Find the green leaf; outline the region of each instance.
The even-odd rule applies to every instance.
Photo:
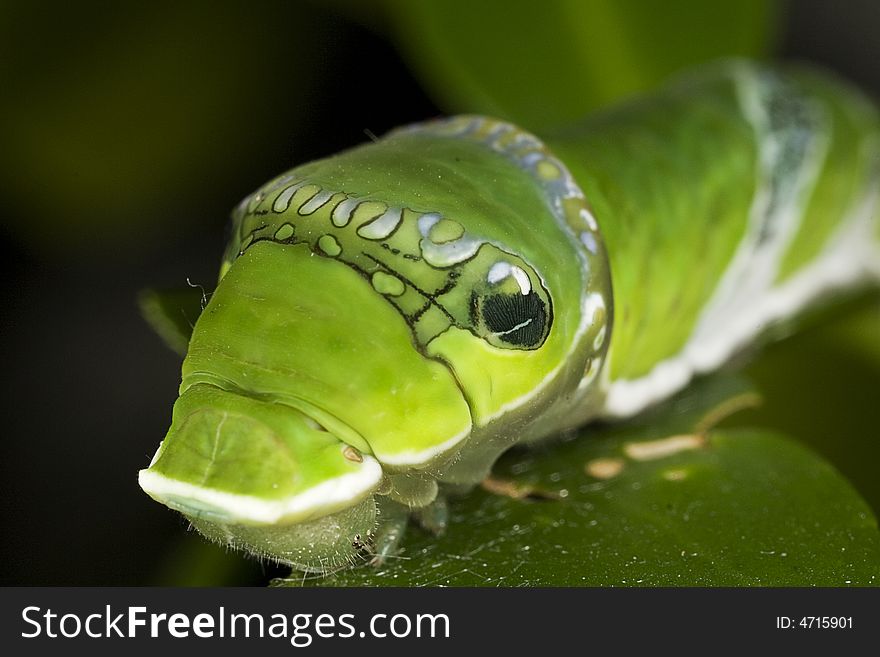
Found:
[[[875,291],[853,298],[844,298],[818,312],[813,320],[805,322],[798,332],[785,340],[765,347],[746,370],[749,377],[762,390],[767,392],[765,405],[734,417],[738,426],[760,426],[792,436],[818,452],[837,466],[876,511],[880,508],[880,480],[877,476],[877,464],[880,457],[880,443],[876,439],[880,416],[880,407],[877,402],[880,388],[880,291]]]
[[[170,348],[181,355],[185,355],[194,325],[206,303],[205,290],[200,286],[169,290],[145,289],[138,296],[138,304],[145,320]]]
[[[725,56],[761,56],[767,53],[774,31],[777,3],[764,0],[718,3],[683,0],[648,2],[641,0],[554,0],[538,3],[528,0],[399,0],[388,4],[401,48],[439,103],[450,111],[480,112],[511,120],[537,131],[572,121],[615,100],[652,87],[676,71],[701,62]]]
[[[449,532],[440,539],[411,527],[400,556],[377,568],[365,566],[304,583],[329,586],[395,585],[511,586],[608,585],[624,586],[877,585],[880,568],[880,535],[872,511],[833,467],[812,452],[784,436],[763,430],[711,428],[727,414],[755,402],[755,394],[734,381],[714,379],[703,383],[644,420],[624,426],[585,430],[575,439],[536,450],[509,452],[495,467],[492,487],[521,499],[478,490],[452,503]],[[281,584],[300,585],[303,575],[293,574]]]

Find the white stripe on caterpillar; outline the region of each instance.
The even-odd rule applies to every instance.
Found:
[[[759,146],[758,186],[752,203],[747,231],[713,295],[703,311],[688,342],[677,355],[659,362],[644,378],[609,381],[603,416],[614,418],[630,416],[684,388],[695,375],[716,369],[774,322],[795,314],[816,298],[832,289],[851,286],[869,275],[877,266],[877,248],[870,234],[878,195],[876,180],[868,180],[862,197],[856,201],[815,261],[782,285],[774,287],[780,263],[799,227],[809,198],[827,153],[830,128],[819,108],[801,98],[793,119],[808,120],[806,124],[775,128],[772,108],[792,101],[793,89],[776,78],[744,68],[738,71],[737,84],[744,114],[754,126]],[[876,157],[877,142],[876,135],[862,142],[868,157]],[[798,150],[802,152],[794,168],[787,160]]]

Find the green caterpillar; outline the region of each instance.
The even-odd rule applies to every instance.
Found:
[[[734,60],[679,78],[660,91],[539,138],[513,125],[481,116],[462,116],[410,126],[334,157],[302,165],[268,183],[237,206],[218,286],[192,331],[170,430],[139,482],[149,496],[183,513],[207,538],[307,570],[324,572],[353,562],[367,550],[385,556],[393,549],[408,512],[442,528],[444,492],[465,490],[485,478],[497,457],[514,443],[532,442],[599,418],[628,418],[686,386],[694,376],[717,368],[779,320],[786,320],[831,292],[880,279],[877,196],[880,179],[880,121],[871,103],[837,79],[806,70],[777,70]]]

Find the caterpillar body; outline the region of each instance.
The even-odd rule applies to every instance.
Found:
[[[598,419],[628,418],[686,386],[694,376],[714,370],[780,320],[787,320],[831,293],[880,279],[880,232],[877,199],[880,177],[880,121],[872,104],[845,83],[821,73],[732,61],[683,76],[657,92],[539,138],[512,124],[480,116],[461,116],[404,127],[378,141],[288,171],[245,198],[233,213],[233,230],[216,290],[193,329],[169,432],[138,481],[150,496],[185,515],[208,538],[307,570],[325,571],[350,563],[403,513],[438,505],[445,491],[463,490],[483,480],[498,456],[514,443],[535,441]]]

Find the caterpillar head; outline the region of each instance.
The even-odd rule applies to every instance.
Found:
[[[556,188],[571,182],[556,160],[508,156],[485,129],[476,137],[432,124],[298,169],[273,180],[243,202],[234,213],[234,233],[215,292],[196,325],[183,368],[183,381],[168,435],[140,481],[147,494],[185,514],[209,538],[314,571],[349,563],[377,521],[375,495],[386,495],[411,507],[429,503],[437,493],[437,482],[474,484],[509,443],[553,429],[538,421],[589,384],[606,349],[608,274],[595,234],[584,242],[568,223],[583,221],[576,198]]]

